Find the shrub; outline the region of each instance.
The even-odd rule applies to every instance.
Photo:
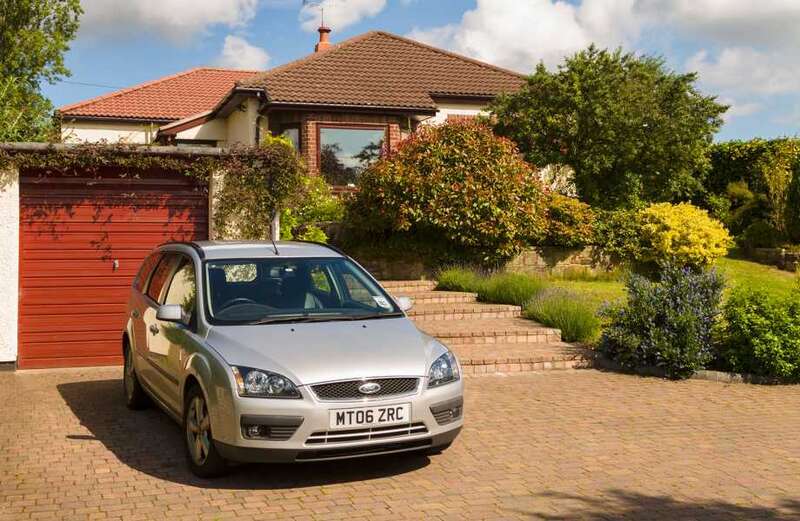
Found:
[[[609,256],[612,261],[618,263],[630,263],[642,256],[642,247],[639,224],[639,212],[635,210],[618,210],[616,211],[606,211],[598,213],[595,228],[595,242],[601,249],[605,255]]]
[[[574,198],[552,193],[548,195],[547,218],[547,232],[544,243],[552,246],[575,247],[585,246],[593,243],[594,238],[595,213],[589,205]]]
[[[478,293],[483,283],[482,276],[475,271],[469,269],[457,267],[452,267],[441,270],[437,274],[437,285],[436,289],[441,290],[468,292]]]
[[[327,242],[328,237],[318,224],[322,223],[342,220],[344,216],[344,205],[341,199],[332,194],[330,187],[321,175],[305,175],[301,180],[301,188],[287,207],[281,211],[281,225],[283,238],[287,239],[310,240],[320,242]]]
[[[600,321],[592,307],[582,302],[577,295],[561,290],[544,290],[530,302],[523,313],[525,317],[539,322],[547,326],[560,329],[563,340],[569,342],[582,342],[587,343],[596,339],[600,329]]]
[[[513,273],[496,273],[488,275],[484,275],[474,270],[463,268],[450,268],[440,271],[437,275],[438,282],[437,289],[444,290],[472,292],[477,293],[479,301],[494,303],[524,306],[528,303],[539,293],[546,288],[547,284],[545,280],[537,276]]]
[[[600,348],[607,356],[628,368],[647,367],[661,367],[669,377],[678,378],[688,377],[712,359],[712,329],[717,318],[724,283],[722,278],[713,270],[705,272],[665,265],[660,272],[660,280],[655,282],[639,275],[631,275],[626,285],[628,295],[627,304],[609,307],[601,314],[610,321],[602,335]]]
[[[644,247],[638,259],[643,262],[667,263],[682,266],[704,267],[710,265],[719,257],[725,255],[732,244],[732,239],[722,224],[709,216],[706,211],[687,203],[675,204],[659,203],[650,206],[640,213],[641,222],[640,233]]]
[[[540,185],[533,170],[521,159],[515,146],[508,140],[496,137],[488,127],[476,122],[458,122],[421,128],[401,144],[397,151],[377,161],[363,173],[359,183],[359,191],[349,206],[348,219],[364,236],[383,238],[399,233],[446,245],[465,261],[494,265],[518,253],[525,244],[537,242],[543,238],[545,229],[545,203]]]
[[[585,267],[569,267],[561,271],[551,273],[549,278],[555,280],[590,282],[602,282],[619,281],[622,277],[621,273],[623,271],[618,269],[608,270],[589,269]]]
[[[533,275],[514,273],[498,273],[487,278],[479,292],[479,300],[494,303],[516,305],[524,307],[537,295],[547,287],[547,283],[543,278]]]
[[[746,249],[759,248],[775,248],[781,241],[781,235],[779,231],[775,229],[771,223],[763,220],[758,220],[751,223],[737,239],[738,245]]]
[[[724,307],[725,328],[721,357],[723,361],[733,371],[765,376],[800,380],[800,293],[787,298],[779,297],[762,290],[740,288],[735,290],[728,299]]]

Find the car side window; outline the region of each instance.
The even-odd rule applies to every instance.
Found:
[[[310,275],[313,289],[318,292],[328,295],[330,295],[332,289],[329,275],[323,267],[319,266],[314,266],[310,271]]]
[[[161,259],[162,255],[161,253],[153,253],[146,258],[143,262],[135,278],[134,277],[133,288],[138,291],[142,292],[150,275],[160,259]]]
[[[180,305],[183,309],[185,314],[190,318],[189,323],[193,323],[195,315],[197,295],[197,290],[194,266],[191,259],[181,256],[179,260],[178,268],[170,283],[165,299],[164,304],[175,304]]]
[[[177,257],[171,253],[163,256],[151,276],[146,295],[156,302],[160,302],[160,297],[164,287],[168,280],[169,275],[172,273]]]

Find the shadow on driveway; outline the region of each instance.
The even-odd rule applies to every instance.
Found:
[[[506,504],[508,508],[520,515],[534,519],[561,521],[576,519],[587,521],[605,521],[619,519],[642,520],[687,520],[718,521],[757,520],[800,520],[800,501],[795,499],[784,500],[778,508],[763,506],[730,503],[723,500],[701,501],[686,501],[668,496],[647,495],[642,493],[620,490],[603,491],[603,497],[591,497],[552,492],[535,495],[531,498],[547,498],[554,502],[559,513],[548,513],[539,511],[535,508],[526,508],[524,502],[529,499],[522,499],[518,505]]]
[[[68,439],[81,443],[93,443],[99,441],[123,463],[135,469],[158,478],[178,483],[207,488],[254,489],[273,489],[296,488],[375,479],[407,473],[427,466],[431,461],[424,455],[413,454],[379,456],[360,459],[313,463],[260,465],[252,464],[236,466],[228,476],[213,480],[205,480],[195,477],[186,466],[182,431],[167,415],[155,406],[143,411],[131,411],[125,406],[121,379],[114,379],[59,384],[57,388],[67,405],[91,435],[79,434],[67,435]]]

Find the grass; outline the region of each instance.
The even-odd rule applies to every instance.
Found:
[[[518,305],[524,308],[524,316],[548,326],[561,329],[563,340],[573,342],[590,342],[597,338],[600,328],[597,312],[603,304],[625,299],[624,273],[616,272],[593,274],[587,270],[578,269],[555,275],[545,276],[505,273],[485,274],[463,268],[455,267],[439,272],[437,289],[477,293],[480,301],[493,303]],[[729,288],[740,286],[759,288],[780,297],[787,297],[799,283],[800,276],[771,267],[748,261],[728,258],[718,260],[716,267],[724,276]]]
[[[787,297],[796,286],[800,277],[796,274],[780,270],[776,268],[744,260],[724,258],[718,261],[717,268],[725,277],[730,287],[742,286],[760,289],[779,297]]]

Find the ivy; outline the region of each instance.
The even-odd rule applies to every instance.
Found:
[[[126,144],[35,145],[13,144],[0,147],[0,171],[13,167],[21,171],[32,170],[42,177],[55,175],[98,178],[111,172],[122,178],[139,178],[143,172],[154,171],[179,173],[195,179],[202,190],[207,191],[211,182],[220,182],[220,188],[215,195],[213,220],[215,228],[221,231],[224,238],[250,239],[263,239],[268,237],[271,218],[275,211],[294,198],[299,190],[305,166],[291,145],[279,139],[269,139],[258,146],[239,146],[218,150],[207,151]]]

